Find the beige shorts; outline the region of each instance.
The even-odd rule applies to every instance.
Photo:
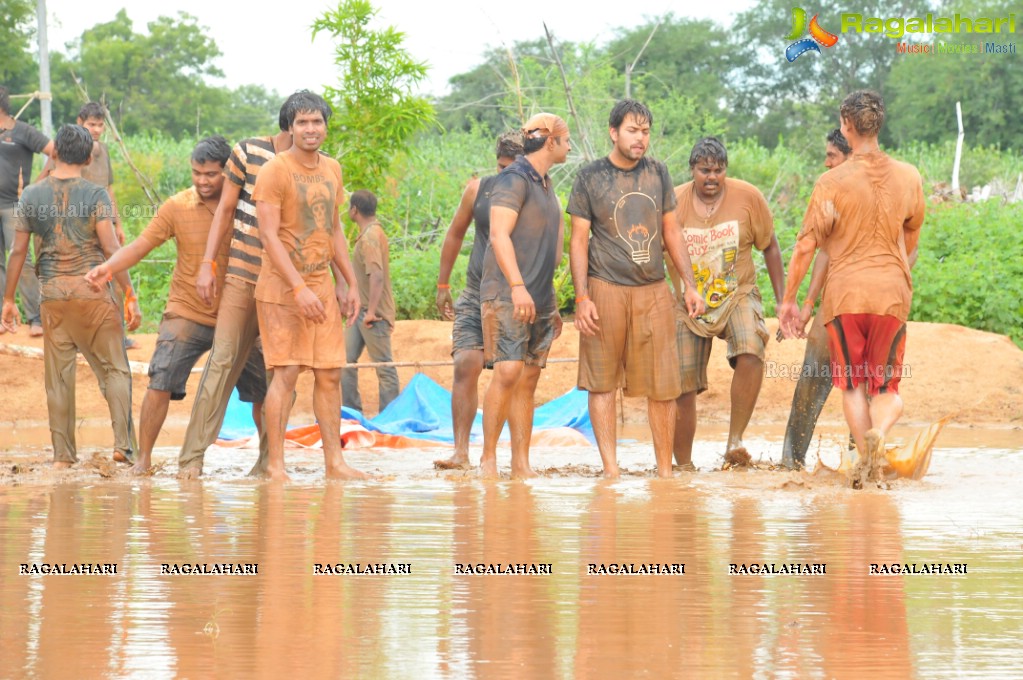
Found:
[[[344,324],[337,301],[332,296],[325,304],[327,319],[324,323],[318,324],[306,319],[297,304],[281,304],[257,301],[257,311],[264,358],[267,370],[285,366],[299,366],[310,369],[331,369],[345,367],[345,353]]]
[[[589,282],[589,294],[597,309],[599,332],[595,336],[580,335],[580,352],[578,383],[580,389],[598,393],[610,392],[622,387],[626,396],[645,396],[656,401],[673,400],[681,394],[681,386],[676,335],[676,306],[665,281],[643,286],[622,286],[591,278]]]

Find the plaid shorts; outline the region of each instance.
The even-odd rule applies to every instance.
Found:
[[[769,336],[764,320],[762,304],[759,293],[755,287],[750,294],[738,300],[727,321],[724,329],[718,337],[727,340],[727,356],[730,366],[734,369],[737,356],[744,354],[756,355],[762,362],[765,357],[765,349]],[[705,391],[708,387],[707,368],[711,352],[713,338],[700,336],[693,332],[683,320],[679,318],[678,329],[678,353],[681,366],[682,394]]]
[[[665,281],[643,286],[621,286],[590,277],[588,285],[589,294],[597,309],[599,331],[595,336],[580,335],[578,386],[583,390],[598,393],[611,392],[622,386],[627,396],[645,396],[656,401],[674,400],[681,392],[676,336],[676,309],[672,295]]]

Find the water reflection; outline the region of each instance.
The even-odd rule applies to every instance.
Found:
[[[790,491],[742,486],[747,477],[710,474],[691,483],[654,481],[501,483],[460,482],[339,484],[311,487],[228,482],[69,483],[45,487],[0,487],[0,677],[64,675],[72,658],[80,676],[227,677],[314,677],[591,678],[722,676],[745,677],[907,677],[953,671],[995,675],[1012,667],[1023,592],[1018,566],[1021,501],[1003,493],[992,508],[955,499],[946,503],[969,514],[970,528],[933,521],[920,507],[943,508],[942,490],[919,486],[908,492]],[[870,563],[972,562],[970,576],[871,576]],[[118,563],[116,576],[18,575],[21,563]],[[258,575],[161,574],[161,564],[258,564]],[[826,575],[729,574],[729,564],[822,564]],[[552,565],[549,576],[457,574],[456,565]],[[317,565],[411,565],[408,574],[315,574]],[[685,573],[625,575],[608,571],[681,564]]]

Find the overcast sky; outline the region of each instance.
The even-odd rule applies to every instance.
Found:
[[[406,34],[405,46],[414,58],[428,62],[431,68],[423,93],[444,94],[449,78],[480,63],[485,50],[543,36],[544,21],[559,40],[603,42],[613,36],[615,28],[636,26],[667,12],[711,19],[728,26],[735,14],[751,6],[754,0],[720,0],[703,3],[682,3],[664,0],[598,0],[591,2],[544,2],[532,4],[455,2],[451,0],[372,0],[381,26],[392,25]],[[186,12],[198,18],[200,25],[208,27],[223,56],[216,62],[226,75],[225,83],[231,87],[256,82],[285,95],[300,88],[319,89],[327,82],[336,82],[331,41],[321,34],[313,43],[309,26],[327,8],[337,5],[323,0],[291,0],[261,5],[268,10],[256,10],[257,3],[242,5],[215,0],[165,0],[161,2],[127,3],[123,0],[47,0],[50,49],[64,51],[64,45],[93,25],[112,20],[119,9],[126,8],[137,32],[144,32],[147,23],[159,16]],[[257,44],[250,37],[259,34],[268,38]]]

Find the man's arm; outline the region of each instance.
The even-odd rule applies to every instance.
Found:
[[[518,212],[510,208],[502,206],[492,206],[490,217],[490,245],[494,252],[495,259],[511,288],[511,296],[516,320],[532,324],[535,320],[536,310],[534,301],[526,288],[517,262],[511,237],[518,218]]]
[[[571,215],[571,231],[569,248],[570,266],[576,297],[576,310],[574,324],[579,331],[586,335],[594,335],[600,331],[598,324],[599,318],[595,305],[590,298],[588,292],[588,249],[591,226],[591,220],[577,215]]]
[[[240,186],[229,180],[225,180],[222,190],[221,197],[214,215],[208,236],[205,250],[196,283],[196,292],[206,305],[212,307],[217,294],[216,285],[216,275],[213,269],[214,263],[224,241],[231,229],[241,190]]]
[[[784,294],[785,279],[780,247],[776,235],[772,234],[770,243],[767,248],[762,251],[767,269],[774,293],[776,304],[780,304]]]
[[[308,319],[318,324],[326,321],[325,307],[317,295],[306,287],[304,280],[295,268],[279,236],[281,216],[281,206],[258,200],[256,206],[260,237],[266,252],[273,266],[280,274],[293,294],[302,314]]]
[[[685,289],[684,296],[687,311],[691,319],[705,312],[705,302],[698,293],[688,248],[683,241],[675,210],[663,213],[662,220],[662,232],[664,245],[678,273],[684,282]]]
[[[115,248],[110,251],[100,238],[101,242],[104,246],[104,250],[109,259],[104,263],[96,266],[84,276],[93,288],[98,289],[114,276],[131,268],[139,262],[158,245],[140,237],[126,246]],[[130,279],[126,283],[130,288]],[[99,225],[97,225],[97,233],[99,234]],[[118,276],[118,282],[123,281]],[[110,224],[109,220],[104,221]]]
[[[333,264],[336,268],[335,277],[338,271],[348,286],[347,297],[342,304],[342,314],[348,319],[355,319],[359,314],[361,305],[358,285],[349,255],[348,246],[340,220],[339,213],[335,210],[333,214],[333,233],[334,251]]]
[[[142,322],[142,314],[132,287],[130,279],[125,270],[131,265],[127,265],[112,274],[125,293],[125,311],[128,330],[136,330]],[[107,264],[98,266],[86,274],[86,279],[98,269],[109,264],[111,258],[119,252],[120,246],[110,218],[105,218],[97,222],[96,230],[103,252],[108,258]],[[144,250],[143,255],[151,250],[152,245]],[[130,263],[136,264],[141,258],[140,256]],[[104,280],[110,280],[110,272],[109,270]],[[137,239],[132,245],[137,243],[142,239]],[[146,246],[139,245],[140,250]],[[127,261],[133,256],[127,256]],[[96,286],[90,280],[90,285]]]
[[[16,230],[14,243],[9,254],[7,265],[7,278],[3,298],[2,314],[0,321],[5,329],[14,333],[20,323],[20,316],[14,298],[20,276],[27,256],[30,233]]]
[[[817,246],[814,236],[810,233],[806,233],[796,240],[790,262],[787,283],[782,302],[778,310],[778,316],[785,338],[799,337],[799,308],[796,302],[798,290],[808,270]]]
[[[451,271],[463,243],[466,232],[473,219],[473,208],[478,192],[480,180],[474,178],[465,187],[458,206],[449,226],[442,246],[438,279],[438,288],[436,298],[436,304],[438,311],[444,319],[450,320],[454,319],[453,306],[449,283]]]

